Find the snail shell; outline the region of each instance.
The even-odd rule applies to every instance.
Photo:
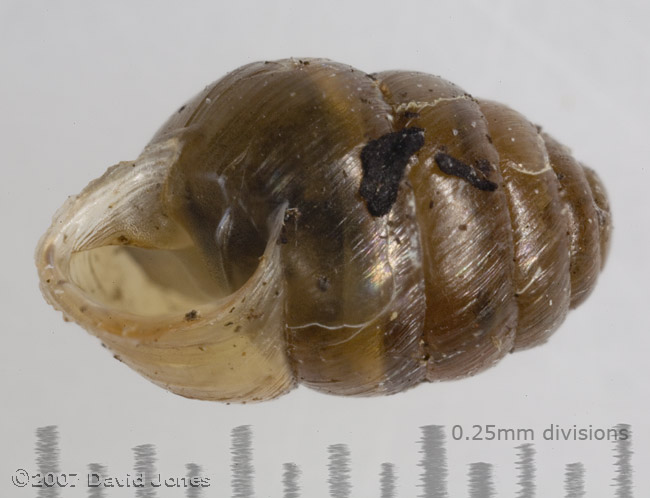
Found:
[[[492,365],[509,352],[544,343],[570,310],[588,297],[605,260],[612,225],[605,190],[594,172],[578,163],[566,148],[514,111],[494,102],[477,100],[452,83],[428,74],[392,71],[369,75],[345,65],[319,59],[250,63],[209,86],[171,116],[136,161],[118,163],[61,207],[36,250],[42,293],[53,306],[97,336],[121,360],[157,384],[183,396],[214,400],[245,401],[269,399],[287,392],[298,383],[335,395],[394,394],[426,380],[453,379],[474,374]]]

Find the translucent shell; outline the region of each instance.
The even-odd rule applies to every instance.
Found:
[[[277,397],[300,383],[331,394],[371,395],[397,393],[421,382],[466,377],[491,366],[510,351],[544,343],[569,311],[588,296],[604,263],[612,226],[605,190],[594,172],[575,162],[568,150],[513,110],[493,102],[477,100],[452,83],[428,74],[394,71],[371,75],[325,59],[255,63],[242,67],[208,87],[170,117],[136,161],[119,163],[63,205],[37,247],[36,260],[44,296],[54,307],[98,337],[121,360],[160,386],[187,397],[228,401],[253,401]]]

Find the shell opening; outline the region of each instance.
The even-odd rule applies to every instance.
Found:
[[[177,250],[166,250],[144,249],[136,247],[111,245],[78,252],[71,255],[70,262],[70,278],[88,297],[98,304],[112,310],[143,316],[158,316],[168,314],[188,313],[190,317],[193,310],[223,296],[225,292],[209,276],[209,271],[194,247]]]
[[[223,279],[215,278],[215,273],[185,230],[166,216],[160,200],[161,185],[176,154],[165,154],[161,150],[149,151],[134,163],[120,163],[65,203],[37,247],[36,260],[44,296],[56,308],[94,334],[122,361],[152,381],[180,395],[196,398],[235,401],[266,399],[281,395],[294,387],[293,373],[286,354],[284,306],[285,286],[280,267],[280,246],[276,243],[283,225],[286,202],[268,217],[268,239],[251,276],[237,289],[231,289]]]
[[[44,294],[52,304],[71,318],[86,324],[95,331],[108,330],[117,335],[130,335],[142,337],[161,330],[161,324],[171,315],[179,316],[172,323],[182,321],[185,316],[194,317],[193,309],[215,302],[228,293],[218,280],[214,280],[198,250],[185,230],[167,216],[160,196],[167,175],[181,148],[175,139],[145,150],[136,162],[123,162],[109,169],[103,177],[91,183],[78,195],[70,198],[56,214],[52,225],[39,244],[36,256]]]

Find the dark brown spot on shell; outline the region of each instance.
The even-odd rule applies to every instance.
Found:
[[[443,152],[438,152],[434,157],[435,162],[444,173],[459,177],[465,180],[477,189],[485,191],[495,191],[499,185],[485,178],[485,171],[490,170],[489,162],[487,167],[479,160],[475,165],[471,166]]]
[[[391,132],[369,142],[361,151],[361,157],[363,176],[359,190],[359,193],[364,200],[371,215],[376,217],[383,216],[390,211],[397,198],[398,188],[409,160],[424,144],[424,130],[416,127],[410,127],[397,132]]]

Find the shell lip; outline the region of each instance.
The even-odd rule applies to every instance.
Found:
[[[267,246],[254,273],[245,284],[228,295],[217,299],[207,304],[198,305],[184,313],[167,313],[152,317],[108,308],[102,303],[97,301],[74,282],[70,274],[70,259],[75,252],[70,249],[77,241],[73,238],[65,236],[60,224],[56,220],[46,234],[41,238],[36,251],[36,260],[40,282],[41,292],[50,305],[63,313],[65,319],[75,321],[96,335],[104,337],[107,333],[116,338],[137,340],[139,342],[157,342],[160,347],[165,347],[163,340],[168,333],[178,334],[184,333],[184,344],[191,345],[193,339],[185,334],[214,323],[220,311],[243,303],[250,290],[267,270],[267,265],[272,264],[274,251],[278,250],[274,241],[279,238],[286,208],[286,203],[277,208],[270,218],[272,229]],[[197,344],[202,341],[202,337],[196,337]]]
[[[162,190],[168,173],[180,154],[181,142],[174,138],[147,148],[136,161],[122,162],[113,166],[101,177],[93,181],[77,195],[70,196],[54,215],[51,226],[41,238],[35,252],[35,260],[40,281],[40,289],[47,302],[63,313],[64,319],[75,321],[95,335],[108,339],[133,340],[140,342],[157,342],[163,347],[163,338],[169,338],[169,334],[184,334],[184,341],[193,342],[186,334],[212,324],[223,307],[233,306],[245,300],[248,289],[270,263],[276,243],[270,243],[279,237],[286,205],[280,205],[269,218],[271,225],[269,242],[254,273],[243,286],[226,295],[177,313],[165,313],[149,316],[109,307],[85,291],[75,280],[71,267],[72,258],[79,253],[109,246],[119,247],[133,245],[152,249],[181,247],[192,242],[186,232],[178,228],[164,211]],[[153,225],[161,226],[155,233],[161,240],[137,241],[143,226]],[[148,210],[141,209],[143,203],[147,203]]]

